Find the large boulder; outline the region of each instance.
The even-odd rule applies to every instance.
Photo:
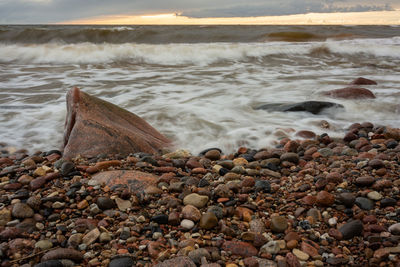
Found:
[[[171,142],[145,121],[136,115],[115,105],[80,91],[79,89],[75,87],[67,93],[67,115],[65,123],[64,136],[64,148],[63,157],[68,159],[80,155],[83,157],[94,157],[100,154],[116,155],[114,154],[125,155],[137,152],[153,153],[165,147],[169,146]]]
[[[303,111],[305,112],[309,112],[313,114],[317,114],[321,113],[324,109],[331,108],[343,108],[343,106],[342,105],[330,102],[318,101],[304,101],[306,102],[292,103],[294,104],[278,103],[264,104],[264,105],[257,107],[254,109],[259,109],[271,111],[292,112],[299,112]]]
[[[331,97],[335,98],[348,99],[372,99],[376,98],[376,97],[373,92],[367,89],[358,87],[347,87],[345,88],[332,90],[324,92],[321,94]]]

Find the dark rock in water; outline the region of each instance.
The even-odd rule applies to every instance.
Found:
[[[61,166],[60,171],[61,175],[66,176],[71,173],[71,172],[75,170],[75,166],[74,163],[67,161],[65,162],[63,162]]]
[[[323,92],[323,96],[324,95],[335,98],[350,99],[373,99],[377,97],[369,90],[364,88],[354,87],[346,87],[346,88],[331,90],[332,91]]]
[[[354,237],[355,236],[361,236],[363,229],[363,225],[361,221],[359,220],[354,220],[343,225],[339,230],[342,234],[343,235],[343,239],[350,239]]]
[[[134,266],[134,262],[132,258],[130,257],[120,257],[112,260],[111,261],[109,264],[109,267],[130,267]]]
[[[63,157],[67,159],[80,155],[84,157],[94,157],[102,153],[113,155],[117,154],[126,156],[131,153],[140,152],[154,153],[163,148],[170,146],[170,141],[142,119],[134,114],[115,105],[95,97],[82,92],[76,87],[68,92],[67,97],[67,115],[65,123],[64,136],[64,148]]]
[[[256,108],[255,109],[259,109],[271,111],[292,112],[303,112],[303,111],[312,113],[313,114],[317,114],[321,113],[324,109],[335,107],[333,108],[343,108],[343,106],[342,105],[330,102],[316,101],[304,101],[306,102],[302,102],[291,104],[286,104],[280,103],[266,104]]]
[[[366,78],[360,77],[356,79],[351,82],[350,84],[355,85],[377,85],[377,82],[374,81]]]
[[[364,210],[371,210],[373,209],[375,204],[374,203],[373,201],[367,198],[361,197],[357,197],[355,201],[355,204],[359,207]]]

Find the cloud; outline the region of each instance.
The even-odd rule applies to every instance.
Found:
[[[388,10],[394,7],[400,7],[398,0],[388,0],[384,3],[377,5],[376,1],[368,0],[258,0],[254,0],[246,4],[241,0],[203,0],[201,1],[195,0],[84,0],[0,0],[0,23],[4,24],[23,23],[53,23],[64,21],[74,20],[99,16],[120,14],[131,15],[136,15],[179,12],[183,15],[191,17],[236,17],[257,16],[297,14],[313,12],[365,11],[376,10]]]

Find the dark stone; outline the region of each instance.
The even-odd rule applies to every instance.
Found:
[[[97,205],[100,209],[105,210],[112,209],[116,207],[114,200],[111,199],[107,197],[99,197],[97,200]]]
[[[73,163],[69,161],[66,161],[62,163],[60,170],[61,175],[63,176],[67,176],[72,172],[75,170],[75,166],[74,163]]]
[[[62,262],[59,260],[50,260],[48,261],[42,262],[35,265],[33,266],[36,267],[62,267],[64,266]]]
[[[318,114],[322,112],[324,109],[335,107],[333,108],[343,108],[343,106],[342,105],[330,102],[316,101],[307,101],[298,103],[290,104],[285,104],[281,103],[271,104],[266,104],[256,108],[255,109],[259,109],[271,111],[292,112],[299,112],[303,111],[312,113],[313,114]]]
[[[199,156],[203,156],[208,152],[212,150],[218,150],[221,154],[222,152],[222,150],[218,148],[209,148],[207,149],[206,149],[200,152],[199,155]]]
[[[198,187],[205,187],[211,184],[207,181],[208,180],[203,178],[201,179],[200,180],[198,184]]]
[[[369,90],[364,88],[356,87],[347,87],[345,88],[332,90],[330,91],[324,92],[323,95],[329,96],[334,98],[349,99],[373,99],[377,97]]]
[[[351,193],[342,193],[338,196],[338,200],[344,205],[348,208],[351,208],[354,204],[356,199],[354,195]]]
[[[397,202],[395,199],[391,198],[385,198],[381,200],[380,203],[380,207],[384,208],[385,207],[392,206],[396,206]]]
[[[366,78],[360,77],[358,78],[357,78],[350,83],[350,84],[355,85],[377,85],[377,82]]]
[[[116,258],[110,261],[109,266],[110,267],[130,267],[134,266],[134,262],[132,258],[130,257],[118,257],[120,258]]]
[[[350,239],[356,236],[361,236],[363,229],[363,225],[361,221],[359,220],[353,220],[343,225],[339,230],[342,234],[343,235],[343,239]]]
[[[367,198],[361,197],[357,197],[355,201],[355,204],[359,207],[364,210],[371,210],[373,209],[375,205],[373,201]]]
[[[151,218],[151,221],[153,221],[159,224],[168,224],[168,215],[164,214],[158,214],[160,215],[156,215]]]
[[[261,192],[259,191],[269,193],[271,190],[271,185],[269,181],[265,180],[257,180],[255,183],[255,188],[256,192]]]

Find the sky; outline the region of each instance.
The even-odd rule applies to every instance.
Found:
[[[136,19],[141,19],[145,21],[166,21],[173,19],[178,23],[196,22],[203,23],[209,18],[216,23],[220,21],[234,21],[240,18],[250,18],[250,22],[254,17],[275,16],[289,16],[312,13],[335,14],[339,12],[364,14],[368,15],[370,11],[379,12],[380,16],[388,14],[396,15],[400,9],[400,0],[281,0],[253,0],[249,2],[241,0],[0,0],[0,24],[38,24],[61,23],[95,23],[99,22],[107,24],[116,22],[123,17],[125,24],[132,22]],[[158,15],[162,13],[164,17]],[[396,23],[400,25],[400,20]]]

